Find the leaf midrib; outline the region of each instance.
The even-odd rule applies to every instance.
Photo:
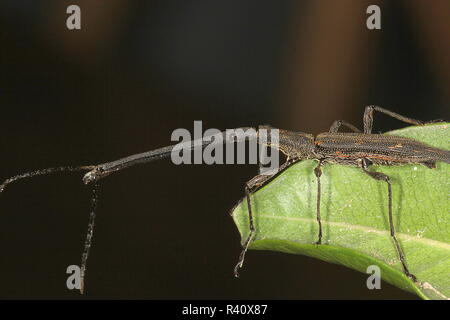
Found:
[[[404,233],[396,232],[396,236],[406,241],[412,241],[422,243],[428,246],[444,249],[450,251],[450,244],[445,243],[440,241],[423,237],[415,237]],[[365,226],[357,225],[341,222],[323,221],[323,223],[332,226],[346,228],[350,230],[357,230],[374,233],[379,235],[386,236],[390,236],[388,231]],[[316,220],[311,218],[288,217],[282,216],[278,216],[259,214],[259,217],[263,218],[276,219],[291,221],[316,222]]]

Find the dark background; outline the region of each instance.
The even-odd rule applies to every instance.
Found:
[[[0,179],[30,170],[66,164],[97,164],[169,144],[172,131],[179,127],[193,130],[193,120],[202,120],[205,128],[231,128],[269,123],[275,127],[315,133],[327,130],[334,119],[344,119],[361,126],[364,105],[377,104],[410,117],[426,120],[449,117],[450,59],[450,1],[424,1],[180,1],[13,1],[1,0],[0,5]],[[175,166],[168,160],[131,169],[109,177],[102,183],[94,242],[89,262],[86,298],[234,298],[275,299],[350,298],[415,299],[412,295],[383,282],[381,290],[367,291],[365,275],[346,268],[305,257],[271,252],[249,251],[240,279],[233,278],[232,271],[240,251],[239,235],[227,211],[243,196],[243,186],[257,171],[256,166]],[[80,298],[79,292],[66,289],[66,266],[79,263],[88,220],[91,192],[81,184],[80,174],[64,174],[36,178],[11,185],[0,197],[0,244],[1,298]],[[66,27],[66,6],[79,4],[82,12],[82,30],[69,32]],[[382,9],[382,30],[369,31],[366,27],[366,7],[377,3]],[[376,118],[375,130],[383,131],[405,125],[382,116]]]

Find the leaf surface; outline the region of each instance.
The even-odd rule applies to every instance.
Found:
[[[449,299],[450,295],[450,164],[438,162],[434,170],[418,164],[395,166],[372,166],[370,170],[383,172],[389,176],[392,182],[394,223],[397,235],[405,254],[409,270],[418,277],[419,283],[415,283],[403,274],[399,259],[389,233],[387,186],[385,182],[373,180],[359,168],[335,164],[325,164],[322,169],[322,191],[321,212],[324,231],[322,245],[313,245],[317,240],[318,226],[316,220],[316,206],[317,184],[314,172],[317,161],[305,160],[293,165],[251,196],[256,232],[249,249],[268,250],[311,256],[328,262],[340,264],[364,273],[370,265],[379,265],[382,279],[402,289],[415,293],[424,299]],[[415,139],[441,149],[450,150],[450,123],[440,123],[423,126],[410,127],[385,133]],[[241,201],[233,210],[232,214],[243,244],[249,232],[248,214],[246,201]]]

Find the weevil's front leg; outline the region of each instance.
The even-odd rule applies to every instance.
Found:
[[[242,267],[244,262],[246,252],[247,252],[250,243],[254,236],[255,230],[253,219],[250,196],[252,192],[251,191],[249,187],[249,186],[248,182],[245,187],[245,195],[247,203],[248,212],[249,220],[249,234],[244,244],[243,243],[243,248],[239,256],[238,262],[235,267],[234,270],[234,275],[235,277],[239,277],[239,271]]]
[[[363,117],[364,127],[364,133],[370,134],[372,132],[373,122],[373,115],[375,111],[383,113],[403,122],[410,124],[417,125],[421,125],[425,124],[425,122],[418,120],[406,117],[378,106],[372,105],[365,107],[365,112]]]
[[[317,192],[316,213],[316,217],[318,224],[319,229],[318,234],[318,241],[314,244],[320,245],[322,242],[322,231],[321,214],[320,210],[321,196],[321,183],[320,178],[322,174],[321,165],[322,167],[323,162],[319,160],[319,164],[318,165],[314,170],[317,180]]]
[[[249,233],[244,244],[237,263],[234,269],[234,273],[235,277],[239,277],[239,271],[243,265],[246,253],[250,244],[253,239],[256,230],[254,224],[252,208],[251,201],[251,195],[266,184],[273,178],[288,167],[296,161],[292,160],[288,160],[284,164],[277,169],[272,171],[265,174],[261,174],[254,177],[246,183],[245,188],[245,196],[247,203],[249,222]]]
[[[330,133],[334,133],[338,132],[340,127],[342,126],[346,127],[354,132],[360,133],[362,131],[353,125],[343,120],[335,120],[329,130]]]
[[[405,256],[399,242],[396,237],[394,225],[393,221],[392,204],[392,189],[390,179],[386,174],[379,172],[368,171],[368,162],[363,158],[362,164],[362,168],[364,172],[374,179],[377,180],[386,182],[388,187],[388,215],[389,221],[390,235],[394,243],[400,260],[403,268],[403,272],[412,280],[417,283],[417,278],[410,272],[406,264]]]

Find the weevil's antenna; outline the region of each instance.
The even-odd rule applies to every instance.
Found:
[[[37,176],[50,174],[62,172],[72,172],[89,171],[95,168],[95,166],[78,166],[74,167],[70,166],[62,166],[60,167],[56,167],[43,169],[34,171],[28,172],[14,176],[5,180],[0,186],[0,193],[3,192],[7,185],[18,180],[30,178]]]
[[[80,291],[83,295],[84,289],[84,280],[86,269],[87,259],[89,254],[89,250],[91,246],[94,227],[95,221],[96,211],[98,196],[98,184],[94,184],[92,192],[91,210],[89,220],[88,229],[84,246],[84,251],[82,256],[81,271],[81,278]],[[90,171],[96,168],[96,166],[90,165],[88,166],[65,166],[48,168],[24,173],[9,178],[4,181],[0,186],[0,193],[3,192],[7,185],[18,180],[30,178],[38,176],[57,173],[62,172],[77,172]]]
[[[90,248],[91,248],[96,216],[96,211],[98,200],[98,185],[99,184],[95,183],[92,189],[91,211],[90,213],[88,227],[84,245],[84,248],[81,259],[80,292],[82,295],[84,292],[84,283],[87,267],[87,262],[89,254]]]

